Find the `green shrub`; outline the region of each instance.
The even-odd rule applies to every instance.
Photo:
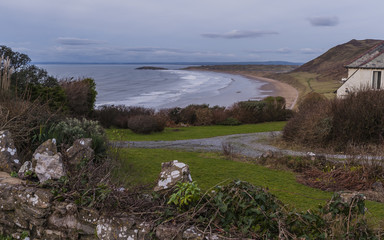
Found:
[[[175,189],[174,193],[171,195],[167,204],[172,204],[176,206],[180,211],[189,209],[191,207],[195,205],[200,198],[200,193],[201,191],[196,182],[178,182]]]
[[[272,121],[282,121],[286,120],[291,117],[293,111],[285,109],[285,99],[282,97],[268,97],[260,101],[244,101],[236,103],[229,108],[229,115],[234,118],[245,124],[265,122]]]
[[[148,134],[152,132],[160,132],[164,130],[165,126],[165,122],[162,121],[154,116],[148,115],[139,115],[129,118],[128,123],[128,128],[132,130],[133,132],[143,134]]]
[[[235,118],[231,117],[228,118],[223,121],[216,123],[219,125],[223,125],[234,126],[241,125],[241,122]]]
[[[84,118],[81,120],[74,118],[68,118],[63,121],[51,126],[47,138],[55,138],[58,145],[64,144],[66,146],[71,146],[75,140],[82,138],[92,138],[92,147],[95,151],[95,155],[104,154],[107,148],[106,137],[103,128],[99,125],[97,121],[88,120]]]
[[[68,112],[69,109],[68,104],[67,97],[63,89],[59,86],[49,87],[45,87],[41,85],[31,85],[29,88],[31,95],[31,100],[37,100],[41,102],[42,103],[47,103],[51,110],[55,110],[53,111],[59,110],[63,112]]]

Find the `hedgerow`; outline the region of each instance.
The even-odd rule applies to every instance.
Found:
[[[316,94],[312,94],[303,101],[299,108],[298,112],[290,120],[285,127],[283,133],[283,138],[288,141],[315,147],[329,147],[335,150],[345,150],[352,145],[366,146],[371,144],[378,145],[382,144],[384,137],[384,105],[379,103],[384,102],[384,91],[363,90],[349,95],[343,99],[336,99],[328,100],[323,98]]]

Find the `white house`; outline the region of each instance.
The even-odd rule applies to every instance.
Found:
[[[384,70],[384,41],[383,41],[346,66],[348,70],[348,78],[341,80],[345,83],[337,90],[337,97],[342,98],[351,93],[357,91],[361,89],[384,89],[384,83],[382,78]]]

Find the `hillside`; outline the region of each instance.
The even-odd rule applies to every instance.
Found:
[[[344,66],[346,65],[382,41],[383,40],[374,40],[370,39],[364,40],[357,40],[353,39],[353,40],[343,44],[335,46],[320,56],[306,63],[293,71],[294,72],[305,72],[319,74],[317,77],[317,80],[322,81],[332,80],[339,81],[342,77],[346,77],[347,71]]]
[[[292,85],[299,91],[299,102],[302,97],[308,93],[312,92],[316,92],[321,94],[328,98],[332,98],[335,97],[335,92],[341,84],[341,78],[347,77],[347,70],[345,66],[381,42],[383,41],[370,39],[362,40],[356,40],[354,39],[346,43],[338,45],[330,49],[326,52],[318,57],[304,64],[288,73],[273,73],[266,76],[268,77],[282,81]]]

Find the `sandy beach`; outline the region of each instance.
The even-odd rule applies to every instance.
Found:
[[[240,75],[249,79],[261,81],[268,83],[260,88],[262,89],[260,90],[268,91],[270,96],[281,96],[285,98],[286,102],[286,107],[289,109],[293,109],[296,105],[299,94],[296,88],[286,83],[281,82],[277,80],[272,79],[259,76],[256,75],[258,74],[250,73],[249,71],[229,70],[214,70],[208,69],[210,70],[205,70],[208,71],[219,72],[231,74],[236,75]],[[201,71],[202,69],[200,68],[195,69]]]
[[[268,78],[262,77],[247,73],[243,73],[239,72],[241,73],[236,73],[248,78],[268,82],[269,84],[263,86],[262,89],[265,90],[272,90],[272,96],[280,96],[284,97],[286,101],[286,105],[288,109],[293,109],[297,102],[298,97],[299,95],[297,90],[292,86],[286,83],[280,82],[280,81]]]

